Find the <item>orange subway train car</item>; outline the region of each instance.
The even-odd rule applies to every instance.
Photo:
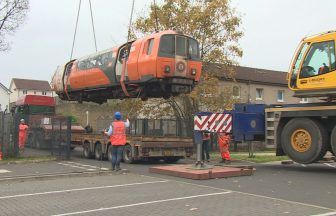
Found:
[[[58,67],[52,79],[52,87],[62,100],[79,101],[89,101],[99,103],[103,103],[110,99],[137,98],[147,99],[148,98],[167,98],[181,94],[191,92],[200,79],[202,65],[200,57],[199,44],[195,39],[171,30],[154,33],[150,35],[107,50],[102,51],[76,60],[71,61],[62,66]]]

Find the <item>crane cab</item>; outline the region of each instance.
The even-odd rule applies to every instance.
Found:
[[[299,97],[336,97],[336,77],[335,46],[336,32],[328,32],[305,38],[302,40],[292,60],[287,79],[289,88],[294,91],[294,96]]]

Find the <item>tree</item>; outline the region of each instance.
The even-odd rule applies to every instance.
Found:
[[[9,49],[10,48],[10,44],[11,43],[6,40],[6,36],[14,34],[17,29],[24,21],[26,17],[27,12],[29,8],[29,1],[27,0],[1,0],[0,3],[0,51],[5,51]]]
[[[225,109],[230,108],[235,101],[232,97],[232,89],[220,87],[218,77],[225,77],[234,78],[234,71],[232,66],[237,64],[236,58],[242,56],[242,51],[238,45],[238,41],[242,37],[243,33],[240,29],[241,20],[234,9],[230,5],[230,0],[164,0],[163,4],[159,5],[151,5],[148,15],[140,16],[134,23],[135,33],[140,35],[151,33],[157,30],[175,29],[193,37],[199,41],[200,45],[200,52],[203,63],[202,76],[201,81],[190,95],[181,95],[181,96],[159,101],[160,106],[168,108],[175,117],[185,122],[190,130],[193,126],[193,114],[201,111],[219,111]],[[161,111],[158,115],[168,115]],[[214,63],[217,69],[213,69]]]

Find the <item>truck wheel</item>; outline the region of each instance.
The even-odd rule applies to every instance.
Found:
[[[331,152],[334,154],[332,155],[336,155],[336,125],[335,125],[331,133]]]
[[[327,133],[325,129],[318,121],[306,118],[294,118],[287,123],[283,129],[281,136],[281,144],[283,149],[287,156],[296,162],[305,164],[312,163],[322,158],[326,154],[328,141],[328,137]]]
[[[83,157],[89,159],[93,156],[92,155],[89,148],[89,143],[84,143],[83,148]]]
[[[123,154],[123,158],[122,156],[124,163],[128,163],[129,164],[134,163],[134,160],[132,148],[130,145],[125,145],[124,147]]]
[[[95,159],[97,160],[101,160],[102,158],[102,147],[100,143],[98,143],[97,145],[96,143],[95,150]]]
[[[112,145],[109,145],[108,147],[108,151],[107,155],[108,161],[112,161]]]

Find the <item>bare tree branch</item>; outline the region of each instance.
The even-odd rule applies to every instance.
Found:
[[[1,0],[0,3],[0,51],[5,51],[9,49],[10,47],[10,42],[6,40],[6,37],[15,33],[15,32],[18,28],[24,21],[26,17],[27,12],[29,8],[29,0]]]

